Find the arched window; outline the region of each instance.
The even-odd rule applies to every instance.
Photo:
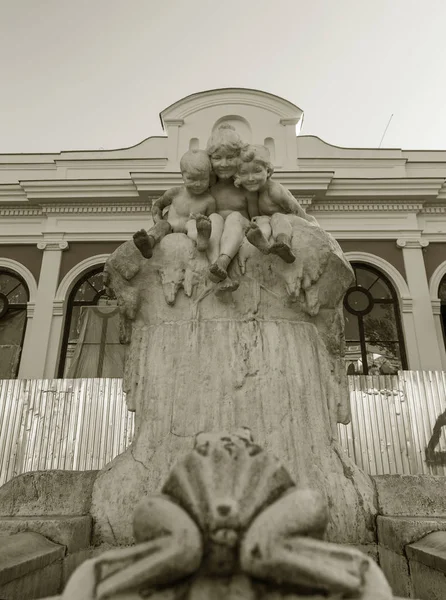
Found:
[[[107,377],[122,377],[124,366],[124,347],[119,342],[119,315],[116,299],[107,296],[103,279],[103,266],[99,266],[85,274],[76,282],[68,298],[58,376],[62,378]]]
[[[351,263],[355,273],[355,283],[346,293],[344,299],[344,308],[347,374],[394,374],[400,369],[407,369],[407,363],[401,325],[397,295],[389,280],[379,271],[374,267],[360,263]]]
[[[25,333],[27,317],[27,303],[29,300],[29,291],[27,285],[19,275],[12,271],[2,268],[0,271],[0,379],[17,378],[19,368],[21,352]]]

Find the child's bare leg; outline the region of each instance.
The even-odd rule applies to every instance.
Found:
[[[268,254],[270,250],[269,240],[272,232],[271,230],[270,217],[266,216],[260,216],[254,218],[251,222],[248,231],[246,232],[246,236],[249,242],[265,254]]]
[[[288,263],[294,262],[296,258],[291,249],[292,228],[287,216],[281,213],[275,213],[271,218],[271,222],[272,236],[274,241],[270,246],[270,252],[276,254],[283,260]]]
[[[208,259],[211,264],[215,262],[218,258],[220,253],[220,244],[223,231],[224,227],[224,220],[222,216],[217,213],[212,213],[209,218],[211,222],[211,233],[207,249],[207,253]]]
[[[218,258],[210,267],[210,279],[215,282],[223,281],[227,276],[227,269],[231,261],[238,251],[243,240],[246,230],[249,225],[249,221],[241,213],[234,211],[226,219],[220,245],[220,254]]]
[[[151,258],[153,251],[153,247],[164,237],[171,232],[172,229],[170,224],[165,219],[157,223],[147,232],[143,229],[137,232],[133,236],[134,244],[145,258]]]

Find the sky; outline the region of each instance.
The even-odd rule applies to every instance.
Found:
[[[281,96],[299,106],[305,112],[302,135],[315,135],[332,144],[347,147],[378,147],[388,124],[382,147],[412,149],[446,149],[446,0],[0,0],[0,153],[51,152],[129,147],[152,135],[163,135],[158,114],[172,103],[192,93],[214,88],[243,87],[258,89]]]

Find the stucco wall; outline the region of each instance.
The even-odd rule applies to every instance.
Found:
[[[6,258],[17,261],[27,268],[32,274],[38,283],[40,274],[43,252],[38,249],[36,244],[9,244],[7,245],[0,245],[0,258]]]
[[[377,256],[385,260],[394,266],[406,280],[406,276],[403,258],[401,249],[398,248],[395,240],[360,240],[337,240],[344,252],[366,252]]]

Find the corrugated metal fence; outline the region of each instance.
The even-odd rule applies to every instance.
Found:
[[[101,468],[129,445],[133,436],[133,413],[128,412],[123,396],[121,379],[57,379],[53,380],[0,380],[0,485],[17,475],[27,471],[52,469],[85,470]]]
[[[60,379],[56,380],[0,380],[0,485],[21,473],[34,470],[57,469],[82,470],[101,468],[129,445],[133,436],[133,414],[127,411],[120,379]],[[349,376],[352,417],[350,425],[339,425],[340,443],[355,462],[369,474],[407,474],[428,473],[446,476],[446,466],[428,465],[425,459],[425,450],[438,417],[446,410],[446,372],[404,371],[395,376]],[[446,431],[442,430],[436,451],[446,456]]]

